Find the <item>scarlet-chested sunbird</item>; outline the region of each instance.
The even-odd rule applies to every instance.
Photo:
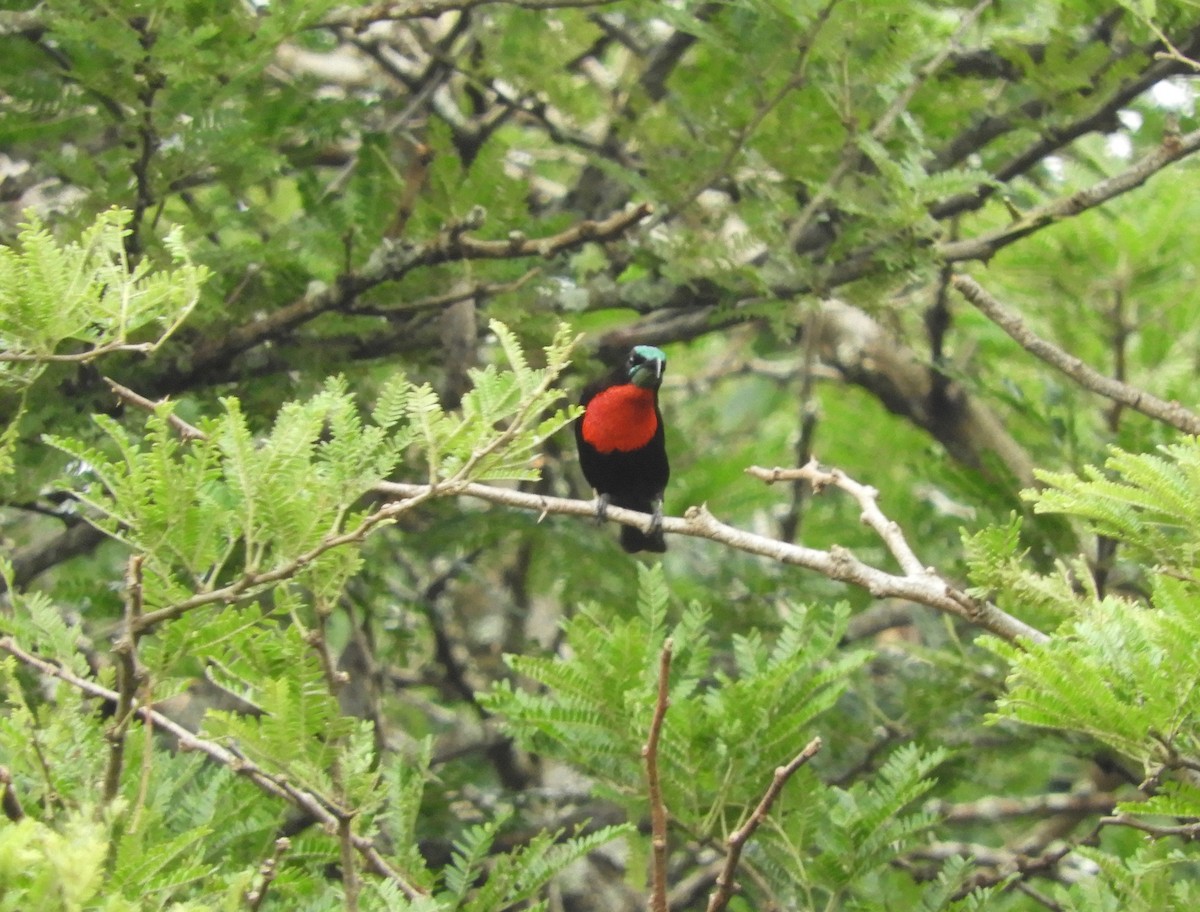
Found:
[[[662,532],[662,498],[669,476],[663,420],[658,403],[658,393],[666,366],[666,356],[660,349],[646,344],[633,347],[624,363],[584,388],[581,398],[585,411],[576,421],[574,427],[582,471],[598,496],[597,514],[602,518],[609,504],[651,514],[653,523],[648,533],[627,525],[621,527],[620,542],[626,552],[648,551],[663,552],[666,548]]]

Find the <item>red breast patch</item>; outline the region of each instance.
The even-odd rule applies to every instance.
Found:
[[[596,394],[587,404],[583,418],[582,437],[599,452],[606,453],[616,450],[628,452],[639,449],[652,439],[657,429],[657,420],[654,404],[654,391],[631,384],[608,387]]]

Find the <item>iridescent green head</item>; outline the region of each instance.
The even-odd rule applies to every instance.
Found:
[[[666,356],[660,349],[647,345],[638,345],[631,350],[626,367],[630,382],[637,386],[649,389],[657,389],[661,383],[666,364]]]

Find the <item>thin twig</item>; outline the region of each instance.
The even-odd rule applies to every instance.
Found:
[[[135,554],[129,558],[126,573],[125,610],[120,634],[113,649],[117,662],[118,695],[111,725],[105,735],[109,743],[109,754],[103,786],[103,802],[109,804],[115,800],[119,792],[123,767],[125,740],[144,674],[137,657],[137,619],[141,616],[143,587],[142,574],[143,555]]]
[[[990,796],[966,802],[954,803],[938,799],[927,801],[922,810],[947,823],[963,823],[996,822],[1022,816],[1046,817],[1067,814],[1108,814],[1121,799],[1109,792],[1081,792],[1077,793],[1055,793],[1018,797]]]
[[[213,741],[202,738],[162,713],[147,706],[135,704],[132,712],[142,720],[170,734],[177,740],[180,751],[198,751],[236,774],[245,778],[266,794],[290,803],[312,818],[329,832],[336,832],[345,813],[327,797],[296,785],[285,776],[270,774],[247,758]],[[120,694],[89,679],[80,677],[67,669],[26,651],[10,636],[0,637],[0,650],[11,655],[24,665],[57,679],[92,697],[115,703],[119,700]],[[390,864],[370,838],[357,834],[351,834],[351,841],[355,849],[364,860],[368,870],[392,882],[410,900],[427,894],[425,890],[411,883]]]
[[[669,703],[669,676],[673,645],[669,637],[663,644],[660,655],[657,696],[647,740],[641,752],[645,762],[650,803],[652,857],[650,909],[654,912],[668,912],[667,888],[667,863],[668,859],[667,814],[662,794],[658,768],[658,750],[661,733]]]
[[[153,351],[156,343],[137,343],[111,342],[82,352],[65,354],[43,353],[12,351],[0,352],[0,362],[27,363],[86,363],[111,353],[124,352],[146,353]]]
[[[341,877],[343,886],[344,906],[347,912],[358,912],[358,898],[361,886],[356,863],[352,831],[353,817],[347,814],[339,820],[338,833],[341,850]]]
[[[121,400],[154,414],[157,410],[166,400],[161,400],[157,403],[120,384],[108,377],[103,377],[104,381],[109,387]],[[180,436],[186,440],[190,439],[207,440],[209,436],[199,429],[180,418],[172,412],[167,417],[168,424],[179,432]]]
[[[382,2],[355,9],[336,10],[318,24],[322,28],[346,27],[358,31],[364,30],[373,23],[383,21],[401,21],[422,18],[434,19],[451,12],[466,12],[477,7],[484,6],[511,0],[405,0],[405,2]],[[532,10],[587,8],[614,4],[618,0],[519,0],[511,5]]]
[[[173,619],[202,606],[216,604],[229,604],[251,595],[261,587],[291,578],[300,570],[328,551],[345,545],[361,542],[373,529],[392,520],[440,491],[435,486],[421,486],[426,489],[420,494],[408,499],[387,504],[364,518],[358,527],[348,532],[328,536],[311,549],[267,571],[247,573],[232,583],[219,589],[198,593],[187,599],[144,614],[138,622],[138,630],[144,631],[164,621]]]
[[[766,818],[772,806],[779,796],[784,786],[794,773],[807,763],[821,750],[823,743],[821,737],[814,737],[803,750],[786,765],[776,768],[772,781],[759,803],[745,823],[727,838],[728,851],[724,865],[716,880],[716,888],[710,897],[706,912],[721,912],[726,906],[734,891],[734,877],[744,846]]]
[[[1163,422],[1187,434],[1200,434],[1200,416],[1174,401],[1169,402],[1121,381],[1104,376],[1079,359],[1036,335],[1019,316],[1009,310],[970,277],[958,273],[952,279],[952,284],[974,306],[1030,353],[1062,372],[1084,388],[1127,406],[1147,416]]]
[[[815,495],[829,485],[847,492],[858,502],[861,509],[861,521],[879,535],[899,564],[906,576],[920,576],[928,571],[918,559],[907,542],[898,524],[885,516],[878,506],[878,490],[871,486],[862,484],[850,478],[839,469],[823,470],[815,459],[810,459],[808,463],[798,469],[766,469],[754,466],[747,469],[747,474],[769,483],[786,480],[803,480],[809,482]]]
[[[279,864],[283,855],[291,848],[291,841],[286,837],[281,837],[275,840],[273,855],[264,860],[259,869],[259,885],[246,893],[245,898],[250,912],[259,912],[271,884],[277,875]]]
[[[1186,824],[1166,825],[1158,825],[1149,823],[1125,814],[1117,814],[1110,816],[1102,817],[1098,823],[1105,826],[1121,826],[1133,828],[1146,833],[1156,838],[1178,837],[1188,840],[1200,839],[1200,821]]]
[[[472,300],[477,301],[518,290],[532,279],[541,273],[540,267],[534,267],[513,281],[501,283],[476,283],[464,289],[420,299],[415,301],[407,301],[394,306],[381,306],[377,304],[363,305],[355,304],[345,309],[345,313],[366,316],[377,316],[392,319],[410,316],[424,311],[445,309],[456,303]]]

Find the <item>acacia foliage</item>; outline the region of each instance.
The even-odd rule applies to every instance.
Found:
[[[4,559],[1,882],[7,908],[368,908],[643,907],[651,851],[641,750],[654,709],[659,652],[669,635],[677,650],[659,752],[673,906],[704,908],[733,833],[749,821],[775,770],[820,734],[825,748],[787,782],[741,857],[732,908],[1193,908],[1196,747],[1194,440],[1086,391],[1030,355],[952,291],[952,272],[968,272],[1044,338],[1106,374],[1187,406],[1196,401],[1194,128],[1190,91],[1200,20],[1191,2],[526,2],[196,4],[49,0],[0,13],[4,234],[0,263],[0,530]],[[460,495],[475,481],[587,497],[562,429],[572,391],[635,340],[666,347],[670,514],[700,503],[734,525],[890,570],[895,549],[859,521],[863,505],[841,491],[766,487],[742,474],[747,465],[799,465],[814,454],[879,490],[879,504],[933,575],[1048,635],[1045,644],[980,641],[969,622],[680,535],[660,568],[638,569],[603,531],[572,518],[487,507]],[[428,486],[403,500],[375,486],[384,478]]]

